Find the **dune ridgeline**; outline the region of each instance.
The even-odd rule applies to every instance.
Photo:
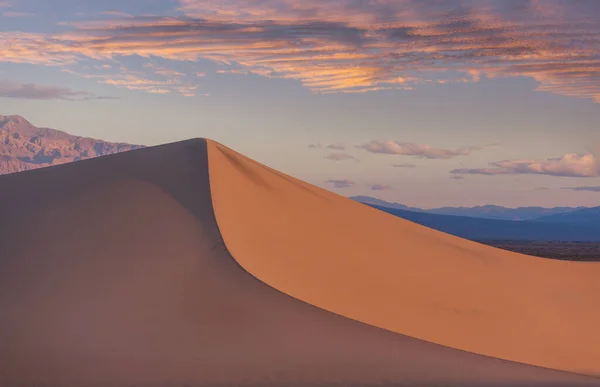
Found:
[[[127,152],[0,177],[0,387],[217,386],[600,386],[600,264],[556,261],[512,253],[445,234],[393,216],[290,177],[251,160],[216,142],[198,139]]]

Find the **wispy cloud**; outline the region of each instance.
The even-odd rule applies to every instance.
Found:
[[[81,91],[77,91],[67,88],[52,86],[39,85],[30,83],[22,84],[10,81],[0,81],[0,97],[8,98],[29,99],[52,99],[75,100],[106,99],[114,99],[111,97],[98,96],[92,93]]]
[[[583,191],[596,192],[600,192],[600,186],[580,186],[576,187],[563,187],[563,189],[577,191]]]
[[[130,14],[122,11],[116,10],[108,10],[110,11],[105,11],[101,13],[102,15],[115,17],[122,18],[129,18],[134,16]]]
[[[0,12],[1,16],[4,17],[12,18],[23,17],[30,17],[35,16],[35,14],[26,12],[12,11],[2,11],[4,12]],[[1,4],[0,6],[1,8]]]
[[[394,188],[392,186],[383,184],[372,184],[374,185],[369,185],[370,189],[374,191],[381,191],[394,190]]]
[[[341,180],[331,179],[326,181],[326,183],[333,185],[333,187],[337,189],[348,188],[354,186],[356,183],[354,181],[348,180]]]
[[[315,149],[321,149],[322,147],[322,145],[320,144],[312,143],[314,144],[310,144],[309,143],[308,148]]]
[[[357,147],[372,153],[392,155],[398,155],[413,156],[418,158],[433,159],[449,159],[454,157],[470,155],[474,151],[483,149],[482,147],[472,146],[465,147],[454,150],[440,148],[436,148],[426,144],[422,145],[420,144],[392,141],[393,140],[381,141],[375,140]]]
[[[89,79],[95,79],[97,82],[131,90],[140,91],[156,94],[178,93],[184,96],[192,97],[197,95],[198,85],[189,78],[196,78],[195,74],[188,74],[161,66],[157,65],[152,62],[147,62],[139,69],[133,70],[122,64],[114,64],[114,67],[108,64],[100,66],[87,67],[85,72],[67,69],[63,70]]]
[[[455,180],[463,180],[465,179],[464,176],[460,175],[450,175],[449,178]]]
[[[331,144],[327,146],[328,149],[339,150],[343,151],[344,150],[346,149],[345,145],[340,143],[334,143],[336,144]]]
[[[341,0],[180,0],[182,17],[159,17],[115,15],[114,19],[72,24],[72,31],[52,35],[17,32],[0,33],[0,61],[24,62],[63,66],[78,62],[81,58],[110,59],[120,55],[136,55],[182,61],[208,59],[221,64],[235,65],[236,69],[264,76],[297,80],[312,91],[321,93],[352,92],[405,88],[428,82],[478,81],[484,77],[527,76],[539,82],[539,90],[570,96],[592,98],[600,102],[600,3],[595,1],[455,1],[380,0],[376,1]]]
[[[392,164],[392,167],[397,168],[416,168],[416,166],[415,164],[405,163],[402,163],[398,164]]]
[[[337,161],[350,160],[357,160],[356,157],[344,152],[335,152],[330,154],[324,157],[327,158],[325,159]]]
[[[7,1],[0,1],[0,8],[6,8],[11,6],[9,2]]]
[[[600,163],[592,154],[577,154],[571,153],[559,158],[553,158],[541,160],[508,160],[490,163],[490,168],[477,168],[473,169],[465,168],[452,170],[451,174],[462,174],[485,175],[491,176],[500,175],[534,174],[567,177],[600,177]]]

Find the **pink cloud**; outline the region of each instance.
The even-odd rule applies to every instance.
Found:
[[[122,65],[115,65],[114,67],[109,65],[95,66],[100,71],[96,73],[89,71],[85,73],[66,69],[64,71],[75,74],[88,79],[95,79],[97,82],[135,91],[141,91],[156,94],[178,93],[184,96],[192,97],[197,95],[198,85],[188,79],[186,74],[175,70],[159,66],[150,61],[142,66],[144,70],[132,70]]]
[[[0,80],[0,97],[19,99],[36,99],[34,100],[49,99],[76,100],[105,99],[114,99],[111,97],[104,97],[95,95],[95,94],[83,91],[78,91],[63,87],[42,85],[29,83],[23,84],[11,81],[4,81]]]
[[[180,9],[186,17],[131,17],[115,14],[115,19],[66,24],[72,30],[57,34],[36,34],[17,32],[0,32],[0,61],[68,66],[85,59],[112,60],[121,55],[137,55],[148,58],[155,57],[180,62],[209,59],[225,67],[222,71],[296,80],[312,91],[320,93],[351,93],[393,89],[411,89],[421,83],[476,82],[483,77],[527,76],[539,81],[539,90],[600,101],[600,50],[597,43],[600,38],[600,6],[599,2],[461,2],[436,2],[405,0],[356,1],[352,0],[180,0]]]
[[[102,15],[111,16],[121,18],[130,18],[134,16],[128,13],[116,10],[110,10],[108,11],[102,12]]]
[[[375,140],[358,147],[372,153],[392,155],[399,155],[412,156],[420,158],[433,159],[447,159],[459,156],[463,156],[470,155],[473,151],[482,149],[482,147],[471,146],[460,148],[455,150],[436,148],[426,144],[424,145],[419,144],[393,141],[392,140],[382,141]]]
[[[490,168],[460,169],[451,170],[451,174],[472,174],[493,176],[500,175],[529,174],[534,174],[569,177],[600,177],[600,164],[597,158],[590,154],[577,154],[571,153],[559,158],[553,158],[541,160],[508,160],[490,163]]]

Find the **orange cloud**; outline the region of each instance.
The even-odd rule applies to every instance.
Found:
[[[577,97],[593,98],[600,103],[600,4],[596,2],[560,2],[552,1],[496,2],[428,2],[413,0],[386,0],[370,1],[348,0],[180,0],[180,9],[186,17],[128,17],[69,24],[72,32],[50,35],[9,32],[0,33],[0,61],[21,62],[66,66],[77,63],[82,57],[109,61],[120,55],[137,55],[148,58],[155,57],[181,62],[209,59],[221,64],[234,65],[229,71],[252,73],[264,76],[297,80],[312,91],[321,93],[362,92],[391,89],[409,89],[422,82],[477,82],[483,77],[527,76],[539,81],[539,90]]]

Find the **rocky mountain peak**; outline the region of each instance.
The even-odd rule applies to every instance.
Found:
[[[76,136],[54,129],[36,127],[24,118],[17,115],[0,115],[0,174],[12,173],[71,162],[93,157],[101,156],[135,149],[143,146],[121,143],[113,143],[95,139]]]

